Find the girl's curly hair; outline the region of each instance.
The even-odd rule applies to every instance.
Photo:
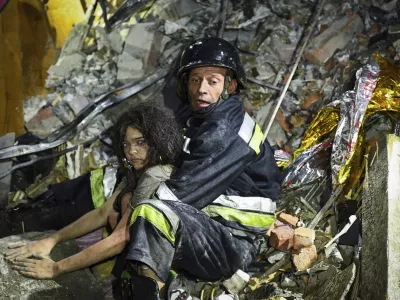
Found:
[[[125,156],[122,145],[125,139],[126,130],[130,125],[140,131],[149,146],[148,161],[148,167],[160,164],[168,164],[177,165],[179,155],[183,145],[183,136],[181,128],[172,114],[154,104],[142,103],[130,109],[119,118],[116,124],[116,153],[121,164]]]

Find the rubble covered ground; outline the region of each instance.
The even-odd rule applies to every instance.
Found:
[[[365,157],[386,134],[395,132],[400,105],[396,101],[398,80],[400,52],[400,35],[398,17],[400,5],[396,0],[350,1],[314,0],[295,1],[253,0],[179,0],[135,1],[107,1],[107,22],[99,9],[88,8],[88,22],[75,24],[63,46],[56,64],[50,67],[46,82],[47,96],[38,95],[23,102],[26,133],[18,138],[11,134],[0,138],[0,171],[2,191],[0,201],[4,208],[0,217],[0,232],[2,237],[21,233],[21,227],[9,223],[8,212],[28,204],[46,191],[49,185],[78,177],[100,167],[116,165],[117,161],[112,149],[111,128],[119,116],[127,107],[143,101],[157,101],[175,112],[178,118],[184,119],[188,111],[176,94],[176,67],[182,47],[194,39],[206,36],[221,36],[235,45],[239,51],[248,77],[248,87],[241,95],[247,111],[268,133],[267,138],[275,150],[275,157],[283,173],[282,192],[278,204],[277,219],[256,262],[248,270],[251,278],[239,299],[361,299],[360,263],[362,251],[361,229],[363,186],[367,162]],[[282,93],[284,97],[276,114],[272,114]],[[299,65],[295,63],[300,54]],[[267,128],[272,117],[272,126]]]

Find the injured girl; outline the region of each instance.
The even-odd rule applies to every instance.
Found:
[[[118,140],[116,145],[118,158],[127,171],[126,186],[116,191],[102,206],[89,212],[71,224],[44,239],[23,244],[9,245],[10,250],[5,254],[5,258],[12,263],[13,268],[25,276],[35,278],[54,278],[60,275],[90,266],[120,254],[129,240],[129,231],[130,217],[134,206],[143,200],[151,199],[159,184],[169,178],[172,171],[177,162],[177,158],[182,147],[182,137],[180,128],[173,116],[156,106],[147,104],[140,104],[126,113],[118,120],[117,127]],[[64,241],[80,237],[108,224],[114,229],[111,234],[97,243],[74,255],[57,262],[52,261],[48,256],[55,245]]]

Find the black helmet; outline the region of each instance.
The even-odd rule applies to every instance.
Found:
[[[224,39],[212,37],[213,38],[201,38],[196,40],[186,47],[182,54],[178,73],[178,77],[181,81],[183,75],[189,70],[196,67],[210,66],[223,67],[230,69],[234,72],[234,77],[238,82],[239,89],[244,89],[247,81],[245,71],[241,63],[239,55],[235,47]]]

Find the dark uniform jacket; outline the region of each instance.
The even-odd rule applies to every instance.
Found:
[[[264,197],[275,201],[280,191],[280,173],[275,161],[272,149],[268,142],[262,143],[262,133],[259,127],[245,111],[238,95],[233,95],[219,105],[205,117],[195,115],[189,119],[187,129],[185,133],[185,145],[181,166],[166,183],[167,188],[181,201],[200,209],[210,204],[221,194],[246,197]]]

